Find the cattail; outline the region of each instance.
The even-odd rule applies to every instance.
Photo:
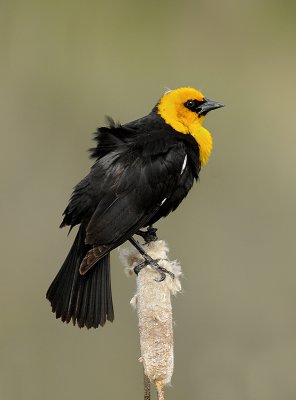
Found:
[[[149,266],[142,269],[137,276],[137,288],[135,296],[131,299],[131,304],[136,308],[139,321],[139,329],[141,352],[140,360],[143,364],[145,374],[155,385],[158,393],[159,399],[163,399],[163,390],[164,386],[170,383],[172,376],[174,363],[173,342],[173,322],[172,315],[171,294],[175,294],[181,290],[180,278],[181,272],[181,266],[175,261],[170,261],[166,258],[169,251],[167,244],[161,240],[144,245],[145,251],[155,260],[159,260],[158,264],[175,275],[174,279],[167,273],[165,281],[159,282],[160,274]],[[129,274],[133,274],[133,268],[144,261],[137,249],[131,249],[120,249],[121,259],[126,266]]]

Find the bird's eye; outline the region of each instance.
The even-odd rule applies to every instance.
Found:
[[[199,101],[195,99],[193,100],[187,100],[184,104],[185,107],[194,112],[198,112],[199,110],[199,108],[204,101]]]
[[[186,101],[184,105],[185,105],[185,107],[191,110],[193,110],[195,107],[195,101],[193,100],[190,100]]]

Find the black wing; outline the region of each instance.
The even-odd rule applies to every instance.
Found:
[[[118,149],[109,153],[97,161],[91,173],[92,186],[96,182],[100,182],[100,199],[87,227],[86,243],[90,244],[118,246],[149,221],[172,194],[176,187],[186,154],[184,144],[173,137],[165,135],[162,131],[155,131],[145,135],[139,136],[127,145],[125,149]]]
[[[166,215],[173,209],[177,203],[175,198],[181,183],[188,171],[181,177],[184,160],[189,153],[184,136],[171,132],[171,128],[154,117],[153,121],[143,123],[143,118],[134,126],[113,126],[99,129],[96,138],[98,145],[95,149],[91,149],[92,157],[97,159],[88,176],[81,181],[76,187],[66,210],[62,226],[67,225],[71,226],[83,222],[87,225],[85,242],[94,246],[81,266],[81,272],[86,272],[99,259],[111,250],[121,244],[139,229],[147,225],[153,220],[157,221],[161,216]],[[194,172],[188,178],[192,185]],[[145,130],[148,125],[150,130]]]

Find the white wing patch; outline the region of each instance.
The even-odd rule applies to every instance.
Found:
[[[184,159],[180,175],[182,175],[186,167],[187,163],[187,153],[184,158]]]
[[[168,198],[164,198],[161,202],[161,205],[160,203],[161,207],[167,199]]]

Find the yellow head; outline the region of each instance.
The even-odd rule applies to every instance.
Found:
[[[164,94],[158,103],[157,110],[160,115],[165,121],[168,124],[178,132],[185,134],[191,134],[195,139],[198,144],[200,153],[200,160],[202,166],[206,164],[211,153],[213,141],[210,132],[202,126],[206,114],[211,110],[218,108],[223,107],[223,104],[211,100],[204,97],[202,93],[195,89],[190,87],[186,87],[170,91]]]

